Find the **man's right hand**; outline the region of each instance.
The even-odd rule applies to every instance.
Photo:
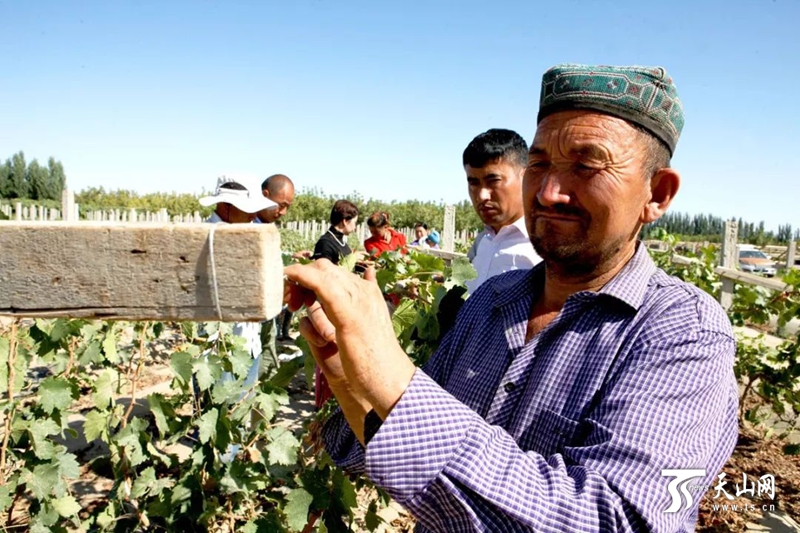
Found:
[[[383,296],[375,280],[374,269],[368,269],[363,279],[336,266],[326,260],[322,259],[308,265],[293,265],[286,268],[285,273],[288,280],[285,297],[291,311],[305,304],[309,311],[308,321],[303,330],[314,350],[314,355],[328,379],[334,393],[341,402],[340,394],[352,394],[352,401],[360,405],[372,405],[379,416],[385,419],[410,382],[416,369],[396,340],[390,317],[387,311]]]

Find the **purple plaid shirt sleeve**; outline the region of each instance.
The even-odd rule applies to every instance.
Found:
[[[558,317],[532,340],[525,342],[528,313],[544,279],[542,268],[505,274],[492,279],[468,300],[456,324],[425,371],[418,370],[408,388],[365,451],[357,445],[338,458],[356,456],[369,477],[418,517],[418,531],[526,531],[549,532],[641,531],[674,532],[693,531],[699,499],[688,509],[666,514],[671,502],[662,468],[705,468],[709,486],[736,443],[738,393],[732,369],[735,346],[729,322],[718,304],[702,292],[657,270],[642,246],[626,268],[599,292],[571,295]],[[340,436],[350,433],[346,428],[330,426]]]

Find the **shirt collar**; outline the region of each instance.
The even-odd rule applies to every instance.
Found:
[[[502,227],[499,232],[496,233],[492,227],[487,225],[484,226],[487,234],[494,236],[501,233],[505,233],[516,230],[526,237],[528,236],[527,228],[525,222],[525,218],[526,217],[522,216],[513,223],[509,225]]]
[[[619,300],[634,310],[638,310],[643,303],[648,288],[649,280],[656,271],[656,267],[646,248],[641,242],[637,242],[637,248],[633,256],[617,275],[596,293],[584,292],[572,296],[596,298],[600,294]],[[545,266],[543,260],[522,276],[498,276],[489,280],[495,292],[495,303],[497,307],[503,306],[519,299],[519,295],[529,292],[529,287],[533,288],[532,292],[535,299],[541,291],[544,283]]]
[[[646,247],[641,242],[637,242],[634,255],[618,274],[601,289],[598,293],[608,295],[622,301],[637,311],[643,303],[650,279],[656,270],[656,266],[649,254]]]

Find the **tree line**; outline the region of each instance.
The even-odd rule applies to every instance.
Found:
[[[683,240],[720,242],[724,229],[725,219],[711,214],[698,214],[692,215],[680,212],[667,212],[660,219],[643,229],[643,238],[647,238],[655,228],[661,228]],[[779,225],[777,231],[766,230],[764,220],[756,223],[746,221],[739,217],[738,222],[738,237],[739,241],[751,244],[762,245],[774,243],[787,244],[791,239],[800,240],[800,228],[794,230],[790,224]]]
[[[392,225],[399,228],[412,226],[417,222],[423,222],[440,230],[443,223],[445,206],[443,202],[423,201],[416,200],[387,202],[374,199],[366,199],[357,192],[337,196],[326,194],[318,189],[299,189],[292,205],[282,221],[328,221],[335,200],[346,199],[357,205],[361,214],[360,221],[364,221],[371,214],[376,211],[383,211],[389,213]],[[75,201],[85,210],[136,209],[142,211],[157,211],[164,208],[172,215],[192,213],[198,210],[202,216],[209,216],[214,208],[204,208],[198,204],[198,195],[183,193],[157,193],[139,194],[134,191],[124,190],[107,191],[102,187],[91,187],[75,194]],[[477,229],[483,227],[469,200],[465,200],[456,205],[456,231]]]
[[[315,188],[299,189],[292,207],[284,218],[285,221],[328,220],[333,203],[340,198],[350,200],[359,207],[362,221],[375,211],[389,212],[391,222],[396,228],[411,227],[417,222],[423,222],[441,231],[444,217],[444,202],[413,200],[388,202],[376,199],[366,199],[357,192],[345,195],[333,196]],[[59,200],[66,185],[66,179],[62,163],[50,156],[46,167],[34,159],[28,163],[21,150],[0,164],[0,199],[13,199],[41,201]],[[156,193],[140,194],[134,191],[122,189],[107,191],[102,187],[90,187],[77,193],[75,199],[83,211],[133,208],[142,211],[157,211],[164,208],[172,215],[191,213],[198,210],[203,216],[209,216],[213,208],[204,208],[197,203],[198,195],[186,193]],[[724,218],[710,214],[691,214],[679,212],[668,212],[658,220],[643,229],[642,237],[647,239],[654,228],[662,228],[683,240],[719,242],[724,228]],[[739,241],[755,244],[786,243],[792,239],[800,241],[800,227],[794,230],[790,224],[780,225],[775,232],[766,230],[764,221],[755,223],[738,218]],[[480,230],[483,226],[468,199],[456,204],[456,230]]]
[[[9,199],[54,200],[60,200],[62,192],[66,185],[66,178],[63,167],[60,161],[56,161],[53,157],[49,158],[46,166],[41,164],[35,158],[27,164],[23,150],[13,155],[0,165],[0,198]]]

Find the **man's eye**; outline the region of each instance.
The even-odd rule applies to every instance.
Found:
[[[536,161],[532,161],[528,164],[530,168],[539,169],[547,168],[550,164],[548,161],[538,160]]]

